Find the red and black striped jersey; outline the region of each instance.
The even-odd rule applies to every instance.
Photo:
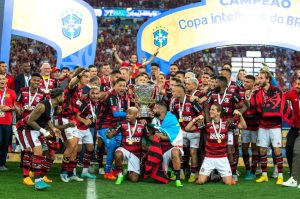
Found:
[[[24,110],[21,116],[21,118],[24,118],[32,112],[32,111],[39,102],[44,100],[45,99],[45,95],[41,89],[38,89],[37,92],[31,93],[30,92],[30,97],[29,96],[29,87],[24,87],[20,89],[20,93],[17,99],[17,101],[20,107]],[[29,98],[30,98],[31,101],[30,107],[29,105]]]
[[[238,94],[229,92],[227,90],[226,95],[227,96],[223,96],[226,94],[220,94],[215,92],[211,93],[211,94],[206,102],[208,106],[209,107],[214,104],[220,104],[223,108],[223,115],[224,119],[227,119],[233,117],[233,113],[234,109],[244,103],[244,102]]]
[[[50,99],[50,92],[49,94],[50,90],[51,90],[55,88],[56,88],[56,80],[49,77],[49,79],[44,79],[43,77],[40,81],[40,88],[45,94],[47,99]]]
[[[231,81],[229,84],[228,89],[229,92],[239,94],[239,89],[241,89],[237,86],[235,81]]]
[[[147,128],[144,124],[138,123],[134,132],[132,132],[134,129],[135,124],[129,124],[128,122],[123,121],[119,127],[118,127],[117,131],[122,133],[122,147],[124,148],[135,155],[139,158],[141,158],[142,152],[142,137],[144,136],[148,137],[151,135],[150,134]],[[128,126],[131,130],[132,137],[130,137],[130,132],[129,134]]]
[[[180,102],[177,98],[175,101],[172,107],[172,113],[175,114],[179,121],[180,125],[183,130],[185,130],[185,128],[192,119],[198,116],[201,112],[203,110],[200,104],[199,103],[195,101],[191,102],[190,100],[190,96],[187,96],[186,94],[185,104],[184,102]],[[181,109],[182,111],[182,116],[181,113]],[[198,130],[197,132],[199,132]]]
[[[94,125],[96,121],[96,116],[98,112],[98,103],[92,103],[88,98],[86,101],[85,99],[79,107],[78,105],[74,108],[74,112],[76,113],[80,113],[79,117],[86,119],[90,119],[91,121],[95,121],[90,126],[86,126],[83,122],[82,124],[76,117],[76,125],[79,130],[86,130],[90,127]],[[93,111],[95,115],[94,114],[94,119],[93,116]]]
[[[112,116],[114,112],[126,112],[128,107],[128,98],[125,96],[118,96],[118,95],[114,89],[108,93],[105,99],[105,100],[100,103],[100,107],[98,125],[97,127],[100,129],[109,128],[117,128],[118,124],[121,120],[120,118]]]
[[[237,121],[233,123],[229,126],[228,127],[228,122],[222,120],[222,124],[220,126],[220,123],[215,123],[215,127],[218,134],[220,128],[221,128],[220,135],[218,136],[216,135],[212,122],[208,122],[206,125],[206,136],[205,153],[205,157],[214,158],[218,158],[227,157],[227,149],[228,133],[229,129],[235,129],[238,125]],[[219,140],[222,142],[218,143],[218,141]]]

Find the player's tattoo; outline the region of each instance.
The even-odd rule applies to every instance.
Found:
[[[27,120],[27,125],[31,126],[32,128],[36,130],[40,130],[41,127],[37,124],[36,120],[45,112],[45,106],[43,104],[39,103],[38,104],[34,109],[30,115],[28,121]]]

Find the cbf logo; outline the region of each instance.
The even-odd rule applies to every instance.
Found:
[[[62,29],[63,35],[71,40],[76,38],[80,35],[81,31],[82,14],[79,13],[79,12],[72,10],[71,11],[67,11],[63,16],[62,21],[63,25]]]
[[[155,29],[153,34],[154,36],[154,42],[155,46],[159,47],[163,47],[167,45],[168,39],[167,41],[168,32],[167,32],[168,30],[164,27],[161,26],[156,29]]]

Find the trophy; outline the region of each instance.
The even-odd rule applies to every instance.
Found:
[[[155,85],[145,84],[141,84],[143,85],[135,85],[134,87],[135,97],[136,97],[135,101],[138,105],[139,109],[139,115],[141,118],[145,118],[150,117],[150,106],[155,103]]]

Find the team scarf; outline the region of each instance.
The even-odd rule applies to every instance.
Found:
[[[260,89],[254,93],[253,97],[250,100],[250,102],[251,106],[255,107],[260,114],[264,117],[273,117],[277,116],[280,117],[290,125],[293,126],[294,124],[294,118],[293,113],[289,104],[285,98],[284,95],[281,90],[274,86],[270,86],[270,87],[266,94],[265,94],[263,89]]]
[[[180,131],[180,126],[178,122],[178,120],[175,115],[169,112],[167,112],[167,113],[161,124],[155,127],[156,128],[161,132],[166,135],[169,139],[172,145],[172,146],[182,148],[183,146],[183,135],[181,129]],[[152,123],[156,125],[159,123],[158,119],[155,118]],[[154,120],[156,119],[157,121]]]
[[[168,183],[168,179],[166,174],[165,171],[163,163],[163,154],[159,138],[156,136],[154,136],[150,146],[148,150],[147,158],[145,164],[145,169],[144,178],[152,177],[154,179],[166,184]]]

